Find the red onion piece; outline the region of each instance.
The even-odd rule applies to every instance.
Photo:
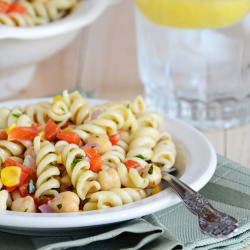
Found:
[[[91,120],[95,119],[99,116],[102,111],[99,109],[98,109],[94,111],[91,116]]]
[[[50,205],[44,204],[42,205],[41,205],[37,208],[43,213],[52,213],[52,211],[50,207],[48,206]]]
[[[36,163],[36,156],[34,150],[34,149],[35,148],[31,147],[25,152],[25,156],[23,164],[24,166],[35,169],[37,168]]]
[[[88,143],[81,148],[94,148],[99,146],[99,144],[97,143]]]

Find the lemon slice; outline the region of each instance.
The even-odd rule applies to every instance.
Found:
[[[212,28],[223,27],[235,23],[239,21],[248,14],[250,7],[250,0],[136,0],[136,4],[141,13],[149,20],[157,24],[171,27],[180,28]]]

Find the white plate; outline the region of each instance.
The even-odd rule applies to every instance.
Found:
[[[14,232],[25,233],[29,232],[38,233],[51,232],[61,230],[70,230],[74,229],[120,222],[136,218],[153,213],[176,204],[181,200],[169,189],[167,189],[155,195],[133,203],[119,207],[105,209],[104,210],[74,213],[57,214],[25,213],[6,211],[0,213],[0,230],[5,230]],[[178,120],[172,119],[165,117],[165,128],[172,136],[178,148],[178,154],[176,166],[182,174],[181,180],[188,184],[195,190],[200,190],[210,179],[214,173],[216,166],[216,153],[212,146],[205,136],[195,129],[184,123]],[[16,105],[23,106],[29,103],[35,103],[44,99],[32,99],[30,100],[24,100],[1,103],[0,106],[6,106],[10,108]],[[97,100],[89,100],[92,105],[101,103],[103,101]]]

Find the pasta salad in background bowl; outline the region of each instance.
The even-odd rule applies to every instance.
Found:
[[[170,206],[179,201],[176,195],[170,191],[162,180],[162,170],[172,171],[175,167],[181,179],[197,191],[206,184],[213,175],[216,165],[216,155],[214,149],[205,137],[193,128],[180,121],[171,119],[154,112],[145,104],[144,100],[140,95],[131,101],[118,101],[106,102],[99,100],[85,100],[77,90],[71,93],[64,91],[61,96],[56,96],[52,99],[35,99],[2,103],[0,110],[0,159],[1,163],[0,180],[0,230],[22,231],[35,233],[48,232],[55,230],[67,230],[82,227],[99,225],[123,221],[143,216]]]
[[[0,0],[0,52],[1,56],[0,63],[0,80],[2,88],[0,95],[0,99],[8,97],[25,87],[32,79],[37,64],[53,55],[70,44],[82,28],[88,25],[92,22],[107,8],[119,0],[24,0],[20,1],[6,0]]]

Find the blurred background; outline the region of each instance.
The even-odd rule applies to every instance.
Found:
[[[143,86],[139,79],[137,71],[136,48],[133,0],[127,0],[120,3],[109,8],[93,23],[89,26],[83,29],[80,34],[75,38],[71,44],[59,52],[40,63],[39,64],[31,81],[26,87],[7,99],[18,99],[45,96],[60,92],[64,89],[82,88],[87,91],[94,90],[98,93],[98,97],[106,99],[111,99],[132,98],[131,94],[135,96],[143,93]]]

